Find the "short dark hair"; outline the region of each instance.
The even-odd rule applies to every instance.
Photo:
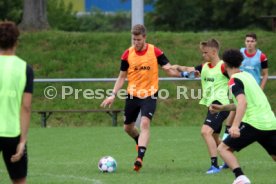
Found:
[[[210,40],[200,42],[200,46],[214,48],[218,50],[219,50],[220,46],[219,42],[215,39],[213,37],[212,39],[208,39]]]
[[[141,35],[145,36],[146,34],[146,30],[145,26],[141,24],[136,24],[138,25],[134,25],[131,31],[132,34],[135,35]]]
[[[256,41],[257,39],[257,35],[254,33],[249,33],[247,34],[246,34],[245,38],[250,37],[255,39]]]
[[[20,34],[19,30],[14,22],[8,21],[2,21],[4,22],[0,22],[0,48],[4,50],[6,50],[14,47],[17,41]]]
[[[227,49],[229,50],[225,50],[222,57],[223,61],[231,68],[239,68],[243,60],[244,59],[242,54],[241,54],[240,50],[236,49]]]

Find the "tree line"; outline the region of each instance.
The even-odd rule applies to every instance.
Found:
[[[271,20],[265,20],[260,17],[264,15],[276,15],[276,0],[203,0],[175,0],[171,1],[163,0],[158,0],[154,2],[155,11],[149,14],[150,20],[154,29],[174,31],[193,31],[216,30],[230,30],[250,28],[271,28]]]
[[[169,31],[196,31],[219,30],[230,30],[254,28],[271,29],[271,20],[267,19],[262,19],[261,16],[266,15],[276,15],[276,0],[191,0],[175,0],[171,1],[165,0],[145,0],[145,3],[151,3],[154,7],[154,11],[145,14],[145,25],[152,30]],[[31,12],[33,13],[38,10],[39,17],[44,20],[37,20],[42,28],[48,28],[48,26],[55,29],[69,31],[120,31],[129,30],[130,26],[130,12],[120,12],[113,14],[107,14],[96,9],[91,10],[90,15],[79,17],[73,11],[72,5],[67,5],[61,0],[12,0],[0,0],[0,20],[11,20],[18,23],[22,22],[26,24],[26,21],[36,21],[34,20],[26,20],[26,14]],[[43,18],[41,12],[45,12],[47,16]],[[44,4],[46,7],[39,8],[38,6]],[[38,7],[38,8],[31,7],[31,5]],[[29,17],[35,15],[27,15]],[[25,2],[24,7],[22,2]],[[35,3],[39,1],[41,3]],[[32,24],[30,26],[36,26]]]

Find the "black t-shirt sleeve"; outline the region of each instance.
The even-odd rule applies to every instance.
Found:
[[[195,70],[196,70],[200,72],[201,74],[202,68],[202,64],[197,66],[196,65]]]
[[[261,64],[261,68],[263,69],[267,69],[268,67],[268,60],[264,60],[266,61],[262,61]]]
[[[233,93],[235,97],[239,95],[240,94],[245,94],[244,91],[244,86],[241,80],[236,78],[233,79],[232,88],[232,93]]]
[[[169,64],[169,61],[165,55],[166,54],[161,54],[161,55],[157,57],[158,64],[161,66],[163,66],[167,64],[168,62]]]
[[[121,60],[121,65],[120,70],[123,71],[127,71],[129,67],[129,64],[127,60]]]
[[[33,93],[33,86],[34,74],[33,70],[31,66],[27,65],[26,70],[26,85],[24,91],[26,93]]]

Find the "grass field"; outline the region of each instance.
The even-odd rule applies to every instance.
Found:
[[[205,145],[200,135],[200,126],[206,112],[206,108],[197,104],[199,100],[176,99],[176,86],[186,86],[189,91],[200,88],[200,81],[183,81],[179,82],[160,82],[160,89],[169,89],[170,97],[164,100],[159,99],[156,113],[152,123],[152,130],[151,141],[144,162],[144,166],[139,174],[132,172],[133,163],[136,155],[134,142],[122,130],[123,115],[119,113],[118,122],[121,127],[111,127],[111,118],[103,113],[77,114],[53,114],[48,121],[48,129],[40,128],[40,115],[33,113],[28,145],[29,159],[29,175],[28,179],[30,184],[136,184],[230,184],[234,180],[233,174],[228,170],[213,176],[204,175],[210,163]],[[33,66],[36,78],[102,78],[117,77],[119,71],[120,57],[123,52],[130,44],[130,36],[129,32],[117,33],[81,33],[53,31],[40,32],[22,33],[17,54]],[[155,44],[163,50],[173,64],[178,63],[184,65],[193,66],[201,63],[201,56],[198,50],[198,42],[211,38],[217,38],[222,45],[221,53],[227,48],[239,48],[243,45],[244,35],[253,30],[243,30],[231,32],[224,31],[220,32],[181,33],[161,32],[149,33],[148,42]],[[60,90],[62,86],[71,86],[75,89],[109,89],[113,88],[114,83],[35,83],[33,106],[34,110],[49,109],[98,109],[102,100],[81,98],[77,99],[72,95],[65,99],[61,98]],[[247,149],[237,154],[241,161],[241,165],[253,184],[276,184],[276,165],[260,146],[254,144]],[[259,38],[258,45],[267,55],[269,59],[269,69],[270,75],[276,75],[276,65],[274,61],[276,57],[275,46],[276,42],[275,33],[255,30]],[[118,169],[116,173],[110,174],[100,173],[97,167],[98,160],[105,155],[112,155],[118,161]],[[276,107],[275,94],[276,80],[270,80],[265,90],[274,112]],[[44,91],[47,86],[55,86],[58,90],[58,96],[52,100],[45,98]],[[0,161],[0,184],[10,183],[2,161]],[[113,108],[123,108],[125,101],[117,99]],[[160,72],[160,76],[165,77],[164,72]]]
[[[123,131],[122,127],[112,127],[50,128],[30,128],[28,148],[29,156],[29,175],[28,180],[30,184],[120,184],[124,183],[131,184],[139,183],[148,184],[231,184],[235,176],[228,169],[218,174],[209,176],[204,173],[209,166],[209,160],[206,148],[200,135],[200,126],[174,127],[164,127],[153,126],[151,130],[152,131],[150,144],[144,160],[144,166],[139,174],[131,170],[136,154],[134,141],[129,138]],[[253,184],[275,184],[276,178],[275,172],[276,165],[259,145],[254,144],[237,154],[244,171],[250,178]],[[97,165],[98,160],[104,155],[112,155],[117,161],[118,165],[118,169],[116,173],[107,174],[99,172]],[[2,161],[0,161],[0,183],[9,183],[8,177]]]

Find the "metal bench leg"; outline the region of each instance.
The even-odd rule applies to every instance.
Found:
[[[41,115],[41,127],[44,127],[44,129],[47,125],[47,121],[46,123],[47,119],[46,117],[47,113],[45,112],[40,113]]]
[[[117,126],[117,114],[119,113],[113,112],[112,115],[112,126]]]
[[[108,111],[107,114],[109,114],[111,116],[112,120],[112,126],[117,126],[117,115],[119,112]]]
[[[46,128],[47,126],[47,120],[50,116],[52,113],[53,112],[49,112],[48,116],[47,113],[48,112],[40,112],[41,118],[41,127],[42,127]]]

